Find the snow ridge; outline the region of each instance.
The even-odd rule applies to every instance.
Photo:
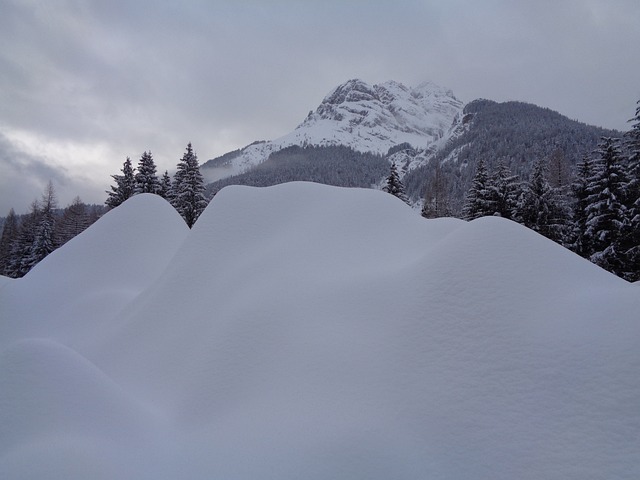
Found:
[[[130,198],[20,279],[3,281],[0,296],[0,478],[61,479],[243,479],[264,478],[321,480],[329,478],[406,479],[581,480],[587,478],[637,479],[640,471],[640,414],[639,285],[627,283],[521,225],[493,216],[466,222],[454,218],[424,220],[396,197],[372,189],[349,189],[297,182],[265,188],[233,186],[220,190],[191,231],[164,200],[150,195]],[[104,291],[114,293],[116,301],[104,302]]]

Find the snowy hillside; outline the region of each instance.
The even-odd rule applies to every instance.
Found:
[[[487,217],[468,223],[453,219],[425,220],[396,198],[376,190],[344,189],[303,182],[264,188],[229,186],[218,194],[190,232],[164,201],[147,195],[133,197],[42,262],[21,280],[0,279],[0,478],[61,479],[256,479],[533,479],[637,478],[640,474],[640,381],[637,373],[640,366],[640,285],[627,283],[527,229],[501,218]]]
[[[393,146],[406,142],[417,148],[426,148],[445,136],[456,118],[461,114],[463,104],[448,90],[429,82],[424,83],[414,89],[397,82],[391,81],[371,86],[360,80],[354,79],[340,85],[327,95],[315,111],[310,114],[293,132],[272,141],[254,143],[236,152],[203,164],[203,174],[211,181],[243,172],[267,159],[270,154],[292,145],[334,146],[339,145],[347,146],[357,151],[384,154]]]

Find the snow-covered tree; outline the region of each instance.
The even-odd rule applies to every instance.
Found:
[[[618,274],[622,273],[624,261],[621,243],[621,233],[625,227],[627,212],[623,202],[626,192],[627,180],[618,141],[606,136],[602,140],[597,151],[597,168],[590,182],[591,193],[587,200],[587,226],[586,235],[593,246],[591,261],[610,271]]]
[[[178,163],[172,186],[171,199],[172,204],[184,219],[190,228],[193,226],[200,215],[206,207],[208,203],[204,193],[205,190],[203,177],[200,171],[197,156],[193,150],[190,142],[186,151],[179,163]]]
[[[572,174],[570,165],[562,149],[555,149],[549,158],[548,179],[551,186],[555,189],[564,192],[570,188],[571,178]]]
[[[517,204],[519,188],[519,183],[516,176],[512,174],[510,168],[505,162],[501,161],[496,170],[492,176],[488,187],[491,207],[494,215],[498,215],[504,218],[511,219]]]
[[[426,218],[435,218],[451,216],[451,210],[450,206],[447,182],[445,176],[439,163],[437,163],[434,168],[433,174],[427,183],[423,199],[423,206],[421,211],[421,215]]]
[[[625,134],[626,140],[625,144],[628,154],[628,159],[627,172],[628,182],[626,188],[627,221],[624,229],[622,241],[621,242],[625,257],[625,278],[631,281],[635,281],[640,280],[640,101],[638,101],[635,116],[629,121],[633,122],[631,130]]]
[[[57,235],[58,240],[61,245],[69,241],[87,228],[92,222],[87,206],[81,200],[79,196],[77,196],[70,205],[66,207],[61,217],[58,222]]]
[[[574,198],[573,213],[573,217],[570,249],[585,258],[589,258],[593,253],[593,245],[587,233],[587,222],[588,214],[587,209],[589,204],[588,199],[592,193],[591,184],[596,168],[595,162],[590,156],[586,155],[578,166],[576,178],[572,186],[572,190]]]
[[[478,162],[471,186],[467,194],[463,208],[462,214],[464,219],[469,221],[483,216],[489,216],[493,215],[494,211],[491,201],[492,200],[489,182],[489,176],[486,165],[482,157]]]
[[[112,177],[115,181],[116,184],[111,186],[111,192],[107,191],[108,197],[105,203],[109,208],[115,208],[135,194],[135,177],[130,158],[127,157],[121,170],[123,175],[112,175]]]
[[[165,199],[170,201],[171,197],[172,190],[171,183],[171,179],[166,169],[163,175],[160,180],[160,188],[159,195]]]
[[[19,226],[18,219],[13,208],[11,208],[8,215],[5,219],[3,226],[2,234],[0,238],[0,275],[4,275],[9,276],[9,268],[11,257],[12,246],[17,239],[19,234]]]
[[[565,244],[567,240],[568,220],[564,203],[559,197],[557,192],[552,188],[547,179],[547,163],[541,160],[535,160],[529,181],[523,185],[523,191],[518,199],[514,219],[529,228],[561,244]]]
[[[13,242],[9,264],[7,268],[7,276],[14,278],[21,278],[30,270],[29,259],[34,241],[37,227],[39,222],[40,210],[37,200],[34,200],[31,204],[29,214],[22,217],[19,227],[19,233],[16,240]]]
[[[52,182],[50,181],[47,186],[44,193],[40,204],[39,221],[35,230],[35,234],[29,255],[24,261],[24,266],[29,270],[57,248],[58,246],[55,236],[55,218],[54,214],[57,207],[57,201]]]
[[[135,176],[135,194],[146,193],[159,194],[161,190],[161,185],[156,173],[156,166],[150,151],[149,152],[145,151],[140,158]]]
[[[406,195],[404,186],[401,180],[395,163],[392,163],[391,165],[389,174],[386,179],[386,183],[384,187],[383,186],[383,191],[393,195],[400,199],[406,203],[408,201]]]

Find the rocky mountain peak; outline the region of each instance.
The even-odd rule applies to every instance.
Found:
[[[274,140],[246,147],[225,162],[226,167],[219,174],[226,176],[244,171],[266,160],[269,155],[290,146],[345,146],[359,152],[368,152],[385,155],[391,147],[405,143],[416,149],[427,149],[444,139],[454,123],[462,114],[463,103],[455,97],[450,90],[429,82],[422,83],[414,89],[396,81],[388,81],[378,84],[371,85],[359,79],[351,79],[334,88],[297,128],[288,134]]]

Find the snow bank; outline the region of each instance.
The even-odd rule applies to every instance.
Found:
[[[0,303],[14,302],[16,322],[1,321],[9,338],[1,354],[0,399],[4,429],[0,443],[0,477],[61,478],[372,478],[497,479],[636,478],[640,473],[640,413],[638,285],[626,283],[521,226],[499,218],[485,218],[468,223],[452,219],[424,220],[396,198],[380,192],[297,183],[266,188],[226,187],[215,198],[186,238],[178,227],[166,227],[173,241],[159,238],[150,248],[166,260],[137,283],[140,293],[107,319],[92,318],[89,300],[80,315],[92,326],[75,335],[58,335],[55,302],[48,304],[35,341],[17,323],[35,317],[9,283],[0,290]],[[84,264],[68,251],[59,266],[42,266],[42,290],[63,293],[52,282],[64,267],[93,280],[74,285],[86,299],[108,287],[95,267]],[[125,221],[104,219],[96,224],[101,237],[123,235]],[[154,212],[174,218],[157,205],[144,205],[136,214]],[[89,235],[77,239],[78,252],[93,238]],[[133,262],[138,252],[134,247],[124,256]],[[114,271],[112,280],[130,281]]]
[[[7,282],[2,291],[3,320],[0,324],[0,343],[22,337],[47,337],[64,338],[65,342],[73,341],[68,337],[75,337],[81,341],[94,334],[93,330],[98,329],[152,282],[163,270],[190,230],[176,211],[164,200],[157,195],[143,194],[134,196],[122,205],[104,215],[100,220],[35,266],[25,277]]]

